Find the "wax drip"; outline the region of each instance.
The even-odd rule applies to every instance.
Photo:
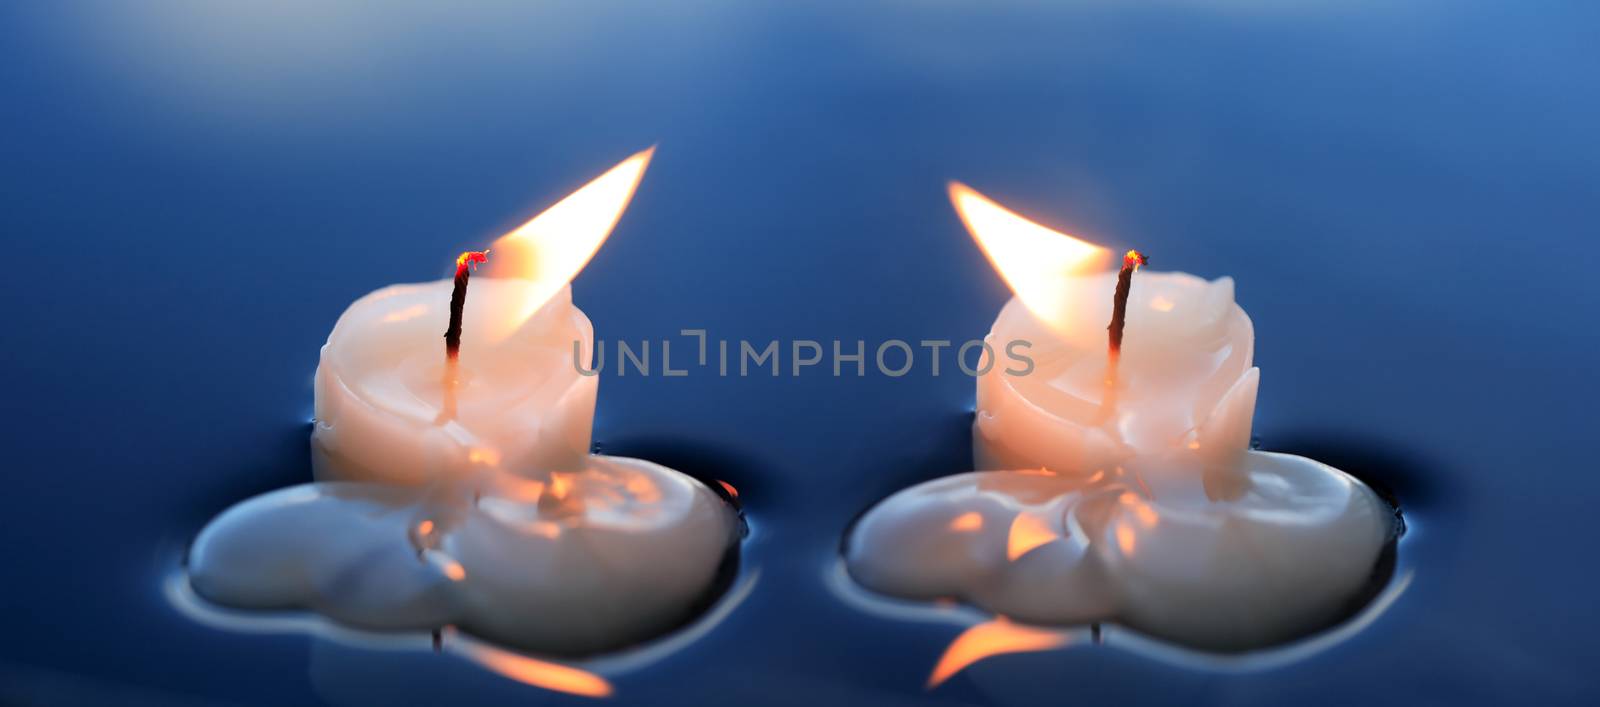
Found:
[[[1129,250],[1124,256],[1122,266],[1118,276],[1114,297],[1112,318],[1108,326],[1108,354],[1105,381],[1106,390],[1102,400],[1102,415],[1108,418],[1115,407],[1118,387],[1118,367],[1126,321],[1127,302],[1130,294],[1133,273],[1140,267],[1148,263],[1147,255],[1135,250]]]
[[[419,492],[420,510],[409,525],[406,533],[419,561],[425,561],[428,552],[439,550],[443,537],[457,526],[468,511],[463,505],[464,492],[457,486],[455,479],[435,480]]]
[[[441,424],[455,417],[457,404],[456,391],[459,379],[459,356],[465,299],[471,271],[476,264],[486,262],[489,251],[464,251],[457,258],[451,298],[449,322],[445,333],[446,361],[443,382],[443,402],[436,423]]]

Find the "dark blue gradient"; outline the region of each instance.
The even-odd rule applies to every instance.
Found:
[[[1398,556],[1414,580],[1389,611],[1349,640],[1291,665],[1234,673],[1172,663],[1110,645],[990,658],[926,693],[928,671],[961,626],[904,621],[861,611],[827,588],[843,530],[864,507],[910,483],[968,468],[972,380],[948,373],[832,378],[825,366],[791,377],[605,377],[594,436],[607,452],[647,456],[739,487],[752,528],[741,572],[760,575],[749,597],[702,638],[650,665],[612,676],[617,704],[1208,703],[1213,705],[1595,703],[1597,505],[1595,425],[1600,179],[1600,10],[1586,2],[1125,2],[649,3],[217,3],[7,3],[0,11],[0,231],[5,240],[1,521],[8,541],[0,595],[0,703],[589,703],[506,680],[448,654],[374,650],[306,634],[251,634],[206,627],[181,614],[162,592],[198,528],[230,503],[309,478],[306,442],[316,350],[347,303],[384,284],[444,277],[456,252],[481,245],[635,150],[660,143],[654,164],[612,238],[573,286],[602,339],[657,340],[702,327],[715,339],[965,339],[983,335],[1007,294],[946,203],[945,180],[959,179],[1036,219],[1114,248],[1140,247],[1158,268],[1232,277],[1256,327],[1263,382],[1255,430],[1266,448],[1314,454],[1396,493],[1411,525]]]

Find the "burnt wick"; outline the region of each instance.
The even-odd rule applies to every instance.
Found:
[[[444,335],[446,342],[446,356],[453,361],[459,357],[465,299],[471,271],[475,264],[487,262],[488,251],[465,251],[457,258],[451,298],[449,323]]]
[[[449,322],[445,334],[446,362],[443,380],[443,400],[437,421],[440,425],[456,416],[456,391],[459,375],[459,357],[465,300],[471,273],[476,264],[485,263],[489,251],[464,251],[457,258],[451,298]]]

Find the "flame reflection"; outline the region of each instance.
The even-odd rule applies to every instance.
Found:
[[[468,643],[456,645],[456,650],[469,659],[505,677],[526,684],[554,691],[587,697],[600,698],[612,696],[614,689],[610,683],[598,675],[575,667],[539,660],[483,644]]]
[[[489,322],[489,334],[492,340],[504,339],[536,312],[557,292],[579,273],[609,235],[628,205],[654,151],[653,147],[628,158],[493,243],[494,259],[488,266],[490,276],[531,280],[537,284],[524,300]]]
[[[960,182],[950,182],[949,195],[960,217],[991,263],[1026,307],[1043,322],[1059,328],[1066,320],[1067,298],[1064,276],[1084,273],[1103,268],[1109,260],[1110,252],[1106,249],[1037,224],[1003,207]]]
[[[1069,642],[1069,635],[1063,632],[1014,624],[1002,616],[990,621],[972,626],[956,637],[947,648],[936,664],[928,680],[927,688],[932,689],[971,665],[986,658],[1000,654],[1048,650],[1066,646]]]

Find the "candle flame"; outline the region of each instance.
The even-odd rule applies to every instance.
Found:
[[[1043,322],[1058,328],[1066,321],[1067,299],[1063,278],[1104,268],[1111,253],[1106,249],[1035,223],[1001,206],[992,200],[959,182],[950,182],[949,192],[952,203],[966,227],[995,268],[1027,309]]]
[[[537,284],[523,300],[490,323],[490,340],[501,340],[513,332],[581,271],[609,235],[627,207],[653,155],[654,147],[631,156],[493,243],[495,261],[489,265],[491,276],[530,280]]]
[[[953,640],[936,664],[927,683],[928,689],[932,689],[971,665],[986,658],[1000,654],[1048,650],[1065,646],[1069,641],[1068,635],[1062,632],[1016,625],[1001,616],[993,620],[970,627]]]

